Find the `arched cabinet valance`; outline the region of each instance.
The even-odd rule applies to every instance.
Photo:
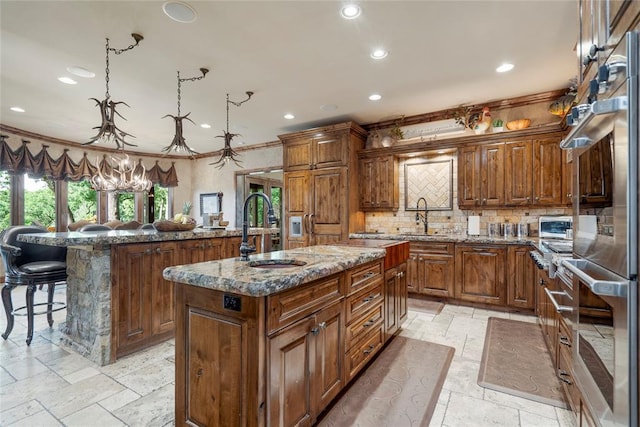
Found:
[[[85,153],[79,163],[75,163],[68,154],[69,149],[65,149],[59,158],[53,159],[48,151],[49,145],[43,145],[41,150],[34,154],[28,147],[29,141],[23,139],[21,146],[13,151],[6,141],[7,135],[0,135],[0,171],[5,171],[11,174],[22,174],[26,173],[35,178],[41,178],[45,177],[56,180],[77,181],[89,179],[97,172],[98,168],[111,168],[106,154],[97,166],[92,164]],[[174,161],[168,170],[162,170],[156,160],[154,167],[146,170],[147,177],[155,184],[165,187],[178,187],[178,179]],[[142,160],[139,158],[137,167],[142,167]]]

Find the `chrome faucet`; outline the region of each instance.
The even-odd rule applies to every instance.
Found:
[[[270,199],[263,193],[251,193],[246,199],[244,203],[243,210],[242,238],[242,242],[240,246],[241,261],[249,261],[249,254],[256,251],[255,246],[250,246],[248,243],[248,207],[251,199],[258,196],[263,198],[268,207],[267,214],[269,223],[272,224],[276,223],[277,219],[274,214],[273,208]]]
[[[420,202],[423,201],[424,203],[424,213],[418,212],[416,214],[416,224],[420,224],[420,221],[422,221],[424,225],[424,230],[425,234],[428,234],[428,207],[426,199],[424,197],[420,197],[417,202],[416,209],[420,209]]]

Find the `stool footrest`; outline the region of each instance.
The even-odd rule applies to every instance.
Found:
[[[62,302],[57,302],[55,301],[50,304],[53,306],[59,306],[56,308],[52,308],[51,310],[47,310],[38,312],[35,312],[32,314],[37,315],[51,313],[62,310],[66,309],[66,303]],[[26,316],[29,314],[20,312],[26,310],[28,306],[22,306],[14,309],[11,313],[15,316]],[[33,305],[33,307],[47,305],[50,303],[38,303]]]

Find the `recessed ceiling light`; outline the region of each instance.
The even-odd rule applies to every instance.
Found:
[[[354,19],[360,16],[361,12],[361,8],[357,5],[353,4],[349,4],[342,7],[341,12],[342,17],[346,19]]]
[[[162,8],[165,14],[170,18],[175,21],[182,23],[191,23],[196,20],[197,14],[194,8],[188,4],[184,2],[180,1],[168,1],[163,4]]]
[[[88,78],[93,78],[95,77],[95,73],[88,70],[82,67],[76,66],[69,66],[71,67],[67,67],[67,71],[70,73],[79,77]]]
[[[387,57],[388,53],[386,50],[382,49],[376,49],[372,51],[370,55],[372,59],[382,59],[386,57]]]
[[[210,125],[206,123],[203,123],[199,126],[202,128],[207,129],[211,128],[211,125]]]
[[[506,72],[512,70],[514,67],[514,65],[510,63],[503,63],[503,64],[496,68],[496,71],[500,73]]]
[[[68,77],[59,77],[58,80],[63,83],[70,85],[74,85],[78,82]]]
[[[338,106],[334,104],[326,104],[319,107],[324,111],[334,111],[338,109]]]
[[[379,94],[372,94],[369,96],[369,100],[373,101],[377,101],[381,99],[383,97]]]
[[[284,115],[284,118],[288,120],[291,120],[295,118],[294,114],[288,113]]]
[[[20,107],[14,106],[15,107],[10,107],[10,110],[16,112],[20,113],[24,113],[25,111],[24,109]]]

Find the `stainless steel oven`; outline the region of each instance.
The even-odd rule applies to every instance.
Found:
[[[574,176],[573,204],[574,208],[573,259],[563,261],[562,265],[572,276],[573,298],[575,317],[574,331],[573,366],[576,379],[584,400],[601,425],[638,425],[637,397],[638,393],[636,356],[638,319],[637,296],[638,250],[637,246],[638,214],[638,101],[639,36],[637,32],[629,32],[624,41],[600,69],[597,78],[591,85],[590,103],[575,107],[572,111],[575,127],[561,143],[562,148],[573,148]]]

